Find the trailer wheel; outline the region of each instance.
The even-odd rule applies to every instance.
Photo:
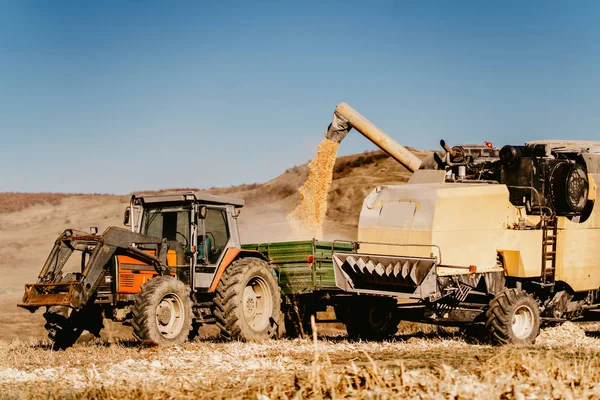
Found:
[[[537,304],[533,297],[522,290],[518,289],[506,289],[495,297],[490,303],[490,306],[486,313],[487,320],[486,325],[493,342],[500,345],[511,344],[519,344],[528,345],[533,344],[539,332],[540,326],[540,312]]]
[[[281,320],[281,299],[280,290],[276,278],[266,262],[256,258],[249,257],[236,260],[226,268],[217,286],[214,299],[215,307],[214,315],[223,338],[248,341],[268,339],[278,335],[278,325]]]
[[[192,326],[192,304],[189,294],[189,288],[182,282],[170,276],[157,276],[152,279],[142,286],[135,300],[132,310],[133,317],[132,322],[135,337],[143,342],[161,345],[174,345],[186,342]]]
[[[384,298],[380,299],[360,298],[351,304],[350,308],[346,310],[344,320],[349,338],[354,339],[381,340],[391,337],[397,333],[400,320],[400,316],[397,310],[397,300]],[[340,308],[340,314],[342,313]]]

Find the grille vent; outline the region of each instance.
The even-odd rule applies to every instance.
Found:
[[[132,274],[121,274],[119,277],[119,286],[124,288],[126,287],[130,288],[134,287],[134,275]]]

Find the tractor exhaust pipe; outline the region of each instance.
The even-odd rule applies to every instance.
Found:
[[[421,160],[404,147],[397,142],[346,103],[340,103],[335,109],[332,121],[326,132],[326,138],[336,142],[341,142],[351,129],[355,129],[377,146],[413,173],[418,170],[421,164]]]

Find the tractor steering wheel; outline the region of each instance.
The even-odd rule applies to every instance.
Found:
[[[189,247],[189,241],[186,236],[182,233],[178,231],[176,232],[176,236],[179,235],[183,238],[185,242],[184,249],[188,249]]]

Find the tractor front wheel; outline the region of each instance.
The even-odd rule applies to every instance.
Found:
[[[522,290],[513,288],[505,290],[499,294],[490,302],[490,306],[486,313],[487,320],[486,325],[492,340],[495,344],[503,345],[508,344],[517,344],[528,345],[533,344],[539,332],[540,326],[540,311],[538,305],[533,297]]]
[[[136,297],[132,311],[133,317],[132,324],[136,338],[144,342],[160,345],[173,345],[180,344],[186,341],[192,327],[192,304],[189,293],[189,288],[182,282],[170,276],[157,276],[142,286],[139,293]]]
[[[77,321],[74,314],[75,312],[71,308],[64,306],[51,306],[43,315],[46,320],[45,328],[48,332],[48,337],[53,343],[53,349],[58,350],[64,350],[72,346],[80,336],[84,330]]]
[[[50,306],[43,315],[46,320],[45,328],[48,332],[48,337],[53,343],[53,349],[58,350],[64,350],[72,346],[86,329],[88,331],[96,337],[100,337],[100,331],[104,328],[102,308],[98,304],[94,304],[94,299],[91,299],[88,304],[79,310],[75,310],[67,306]],[[77,273],[68,273],[60,280],[63,282],[77,281],[79,278]]]
[[[277,280],[267,262],[256,258],[240,258],[226,268],[216,288],[214,301],[215,307],[214,315],[223,338],[248,341],[268,339],[278,335],[278,325],[281,320],[281,296]]]

